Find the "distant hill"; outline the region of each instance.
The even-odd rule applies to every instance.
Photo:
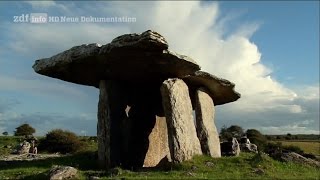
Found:
[[[275,135],[264,135],[266,136],[268,140],[306,140],[311,141],[309,140],[314,141],[320,141],[320,135],[312,134],[293,134],[287,133],[289,134]]]

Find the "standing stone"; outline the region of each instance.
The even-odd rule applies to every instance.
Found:
[[[165,114],[167,122],[169,146],[172,160],[174,162],[181,162],[190,159],[195,155],[202,154],[199,140],[198,140],[194,123],[192,112],[192,107],[187,85],[181,80],[177,78],[165,80],[161,87],[162,101]]]
[[[107,87],[106,82],[105,80],[101,80],[99,86],[100,92],[99,96],[98,109],[98,120],[97,129],[98,149],[98,156],[99,164],[101,167],[108,168],[110,167],[110,127],[111,126],[110,119],[108,112],[110,111],[108,105]]]
[[[196,92],[195,100],[196,128],[198,137],[200,141],[201,147],[203,153],[212,157],[221,157],[220,144],[220,142],[218,132],[214,122],[214,118],[215,112],[213,100],[203,88],[199,88]]]
[[[157,116],[156,118],[156,122],[153,129],[148,138],[149,140],[149,145],[147,153],[144,162],[144,167],[154,167],[158,165],[160,161],[170,155],[168,141],[167,125],[165,117],[161,117]]]
[[[125,93],[126,87],[125,83],[121,81],[116,81],[110,80],[106,81],[102,80],[100,83],[100,92],[98,110],[98,131],[97,129],[99,146],[98,147],[98,157],[100,161],[101,166],[107,168],[109,167],[120,166],[124,157],[123,146],[122,129],[123,131],[123,122],[126,118],[126,114],[125,110],[127,106],[127,94]]]

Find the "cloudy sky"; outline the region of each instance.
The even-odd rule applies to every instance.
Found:
[[[76,2],[51,1],[15,2],[8,2],[0,1],[0,133],[7,130],[11,135],[15,128],[22,123],[28,123],[37,129],[37,135],[43,135],[50,130],[56,128],[68,129],[80,135],[96,135],[98,89],[74,84],[36,74],[32,68],[34,61],[41,58],[49,57],[77,45],[96,42],[102,44],[106,44],[116,37],[126,33],[140,33],[149,29],[155,30],[167,38],[170,49],[193,58],[201,65],[202,69],[223,78],[230,80],[236,84],[236,90],[243,95],[237,102],[217,107],[216,124],[219,129],[224,125],[239,125],[246,129],[255,128],[266,134],[280,134],[293,133],[308,134],[312,133],[319,134],[319,2],[315,1],[302,2],[228,2],[224,1],[214,2],[198,2],[194,1],[182,2],[109,2],[97,1],[88,3],[84,1]],[[14,21],[15,16],[22,17],[31,13],[45,13],[49,16],[85,17],[131,17],[136,18],[136,22],[130,23],[91,23],[87,22],[67,23],[62,22],[37,24],[28,22]]]

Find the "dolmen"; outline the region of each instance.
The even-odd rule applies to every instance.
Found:
[[[233,102],[240,98],[240,94],[234,90],[234,84],[227,80],[219,78],[206,72],[200,71],[200,66],[191,58],[174,52],[168,49],[168,44],[165,38],[157,32],[149,30],[140,34],[126,34],[113,39],[110,43],[103,45],[95,44],[86,44],[80,45],[48,58],[36,60],[33,68],[35,72],[43,75],[78,84],[96,87],[100,91],[97,116],[98,160],[101,166],[108,168],[119,166],[127,168],[151,167],[155,166],[163,159],[167,159],[175,164],[190,159],[195,155],[203,154],[214,157],[221,157],[219,137],[217,129],[214,122],[215,106]]]

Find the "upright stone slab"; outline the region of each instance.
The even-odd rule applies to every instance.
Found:
[[[153,167],[157,166],[162,159],[166,158],[170,159],[170,155],[168,141],[167,125],[165,117],[161,117],[157,116],[156,118],[156,122],[154,127],[148,138],[149,140],[149,145],[147,153],[144,162],[144,167]]]
[[[218,132],[214,122],[214,118],[215,114],[214,104],[212,99],[208,94],[205,89],[201,88],[200,88],[196,90],[195,102],[196,124],[196,126],[197,134],[200,141],[201,147],[203,153],[212,157],[221,157],[220,144],[220,142]]]
[[[163,82],[161,89],[163,107],[164,109],[167,122],[168,130],[169,150],[170,148],[171,157],[173,162],[181,162],[190,159],[195,155],[202,154],[200,144],[197,136],[192,113],[192,107],[187,85],[181,80],[177,78],[169,79]]]
[[[110,156],[110,134],[111,126],[110,119],[108,115],[108,111],[109,113],[110,111],[108,104],[107,87],[106,82],[105,80],[101,80],[99,86],[100,92],[99,96],[98,109],[98,113],[97,117],[98,119],[97,130],[98,150],[98,154],[99,166],[109,168],[111,163]]]
[[[127,89],[123,82],[110,80],[106,81],[101,79],[99,88],[100,90],[99,100],[98,107],[98,124],[97,128],[98,148],[98,157],[101,166],[107,168],[121,165],[123,157],[123,144],[122,131],[123,127],[122,124],[126,116],[125,110],[127,102],[127,94],[123,91]]]

